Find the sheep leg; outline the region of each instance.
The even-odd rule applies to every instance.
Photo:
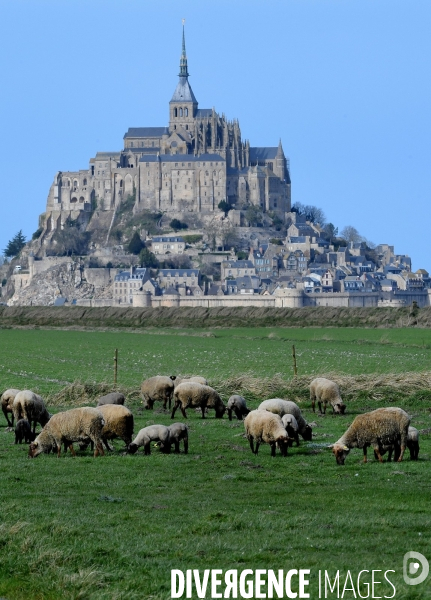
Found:
[[[253,437],[250,436],[249,438],[249,442],[251,450],[253,454],[255,453],[254,448],[254,442]]]
[[[232,411],[231,409],[227,409],[229,421],[232,421]]]
[[[188,454],[188,438],[184,438],[184,453],[187,454]]]
[[[274,442],[270,444],[271,450],[271,456],[274,457],[276,456],[276,445]]]
[[[367,447],[365,446],[364,445],[363,450],[364,459],[363,462],[366,463],[367,463]],[[380,458],[381,460],[381,457]]]
[[[57,442],[56,440],[57,452],[57,457],[60,458],[62,444],[61,441]]]
[[[11,423],[9,419],[8,413],[5,409],[1,409],[3,410],[3,413],[7,421],[8,427],[13,427],[13,422]],[[12,415],[12,420],[13,418],[13,413]]]
[[[102,444],[100,441],[96,441],[95,444],[94,457],[98,457],[100,453],[103,457],[105,455]]]
[[[260,444],[260,442],[258,441],[256,441],[255,455],[259,454],[258,453],[259,448]]]
[[[144,454],[146,455],[150,455],[151,453],[151,446],[150,448],[151,441],[148,442],[148,443],[144,445]]]
[[[322,412],[322,404],[320,400],[318,400],[317,404],[318,402],[319,412],[320,414],[324,414]]]
[[[70,443],[68,447],[69,447],[70,451],[75,458],[76,456],[76,454],[72,443]]]
[[[316,400],[315,396],[310,398],[312,406],[312,409],[314,413],[315,411],[315,400]]]
[[[401,447],[400,454],[397,462],[402,462],[402,461],[406,446],[402,444]]]
[[[179,441],[175,441],[174,443],[175,447],[175,451],[173,452],[177,453],[180,453],[180,446]]]
[[[202,415],[202,419],[205,419],[205,412],[206,406],[201,406]]]
[[[379,447],[375,448],[374,447],[375,456],[376,454],[379,461],[379,462],[383,463],[383,458],[381,454],[380,449]],[[365,459],[364,457],[364,462],[366,462],[366,447],[364,447],[364,453]]]
[[[178,407],[179,407],[181,403],[178,399],[174,404],[171,416],[171,419],[174,419],[175,413]],[[183,411],[183,409],[181,406],[181,410]]]

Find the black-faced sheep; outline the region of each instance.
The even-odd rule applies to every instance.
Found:
[[[271,456],[275,457],[276,451],[277,444],[282,455],[287,457],[288,443],[288,435],[279,416],[270,412],[259,410],[253,410],[247,416],[244,421],[245,431],[250,444],[251,451],[257,455],[260,443],[268,443],[271,448]],[[256,448],[254,448],[254,442],[256,442]]]
[[[32,459],[43,452],[48,453],[52,450],[56,450],[59,458],[61,451],[62,443],[68,442],[71,451],[74,456],[73,442],[80,442],[89,439],[95,444],[94,456],[104,455],[102,443],[102,431],[105,423],[102,414],[98,409],[89,407],[82,407],[58,413],[53,415],[42,431],[30,445],[29,450],[29,455]]]
[[[36,436],[35,433],[31,432],[30,423],[25,419],[20,419],[17,423],[15,429],[15,444],[22,444],[23,439],[27,443],[33,442]]]
[[[216,418],[222,418],[225,412],[226,408],[219,395],[212,387],[193,382],[185,382],[176,387],[174,394],[174,404],[171,417],[173,420],[177,408],[180,408],[184,418],[188,418],[185,409],[189,407],[200,408],[202,412],[202,418],[205,419],[205,408],[215,408]]]
[[[285,428],[289,438],[289,446],[293,446],[293,441],[295,441],[297,446],[299,445],[298,428],[298,424],[295,418],[292,414],[285,414],[282,418],[282,423]]]
[[[117,392],[112,392],[108,394],[99,398],[96,406],[113,405],[124,405],[125,399],[125,398],[124,394]]]
[[[313,412],[315,412],[315,403],[317,399],[320,414],[322,411],[322,402],[323,404],[323,414],[325,414],[327,405],[329,402],[333,409],[333,413],[340,414],[344,414],[346,407],[341,397],[338,385],[334,382],[325,378],[315,378],[310,385],[310,398],[312,405]]]
[[[151,451],[151,446],[150,448],[151,441],[160,442],[160,448],[162,452],[170,453],[170,440],[168,427],[163,425],[155,424],[141,429],[133,441],[128,447],[128,452],[131,454],[135,454],[140,446],[144,446],[144,455],[150,455]]]
[[[263,401],[259,406],[257,410],[265,410],[277,414],[282,417],[286,414],[292,414],[296,419],[298,427],[298,432],[305,441],[312,441],[312,429],[303,417],[298,405],[292,401],[276,398]],[[297,445],[299,445],[299,440],[297,437]]]
[[[379,461],[383,462],[381,452],[385,447],[392,446],[400,446],[399,463],[402,459],[407,444],[408,430],[410,419],[406,412],[401,409],[394,407],[382,408],[357,416],[348,429],[336,443],[330,446],[335,456],[337,464],[344,465],[345,459],[351,448],[363,448],[364,462],[367,462],[367,447],[372,446],[376,454]]]
[[[141,385],[141,391],[145,409],[152,409],[155,401],[159,401],[163,402],[163,408],[166,409],[169,402],[169,408],[171,408],[171,402],[174,391],[174,384],[175,376],[168,377],[166,376],[154,376],[144,381]]]
[[[187,454],[188,452],[188,430],[187,426],[183,423],[178,422],[173,424],[168,427],[169,431],[169,441],[170,445],[174,444],[175,448],[175,453],[180,453],[180,441],[183,440],[184,446],[184,453]]]
[[[246,405],[246,400],[242,396],[238,395],[232,395],[229,399],[227,405],[227,410],[228,416],[230,421],[232,421],[232,413],[234,412],[238,420],[242,420],[248,415],[250,411]]]
[[[16,421],[23,419],[27,419],[31,426],[33,422],[33,433],[35,432],[36,424],[39,423],[43,427],[47,424],[51,416],[48,412],[41,396],[29,390],[24,390],[15,395],[12,408],[14,416]]]
[[[7,421],[8,427],[12,428],[14,423],[13,404],[15,397],[19,392],[21,390],[13,389],[8,389],[2,394],[1,399],[1,405],[3,413]],[[9,414],[11,414],[11,421],[9,418]]]

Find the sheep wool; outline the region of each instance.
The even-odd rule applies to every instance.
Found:
[[[174,384],[175,376],[168,377],[166,376],[154,376],[144,381],[141,385],[141,391],[145,409],[152,409],[155,401],[159,401],[163,402],[163,408],[166,409],[169,401],[169,409],[171,406],[171,402],[174,391]]]
[[[229,420],[232,421],[232,413],[234,412],[238,420],[242,420],[246,416],[248,415],[250,411],[247,407],[245,398],[239,395],[232,395],[229,399],[227,405],[227,409]]]
[[[8,427],[13,427],[14,422],[13,405],[14,400],[16,395],[18,394],[20,390],[14,389],[8,389],[1,395],[1,406],[2,410],[7,422]],[[9,418],[9,413],[11,416],[11,421]]]
[[[298,424],[294,416],[290,414],[285,414],[282,418],[282,423],[285,428],[289,438],[289,446],[291,446],[294,439],[297,446],[299,445],[298,430]]]
[[[410,418],[404,410],[396,407],[389,407],[387,408],[382,408],[357,416],[342,437],[334,444],[330,446],[335,456],[337,464],[344,465],[345,459],[351,448],[363,448],[364,462],[367,462],[367,447],[372,446],[379,461],[383,462],[381,452],[386,446],[400,446],[400,454],[397,462],[402,462],[403,455],[407,444],[408,430],[410,422]]]
[[[168,427],[159,424],[155,424],[141,429],[133,441],[128,447],[128,452],[132,454],[136,453],[139,447],[144,446],[144,455],[150,455],[151,449],[150,445],[151,441],[160,442],[162,451],[166,453],[170,453],[170,436]]]
[[[62,444],[67,442],[73,455],[75,455],[73,448],[73,442],[85,441],[89,438],[93,443],[95,447],[94,454],[95,457],[100,454],[104,455],[101,436],[105,422],[101,412],[98,409],[89,407],[82,407],[54,414],[34,442],[30,444],[29,456],[33,458],[43,452],[48,453],[53,449],[57,449],[57,455],[60,456]]]
[[[298,405],[292,401],[276,398],[263,401],[259,406],[257,410],[265,410],[277,414],[282,417],[286,414],[292,414],[296,419],[298,427],[298,432],[305,441],[312,441],[312,430],[310,426],[303,417]],[[299,441],[298,439],[297,445],[299,445]]]
[[[30,423],[25,419],[20,419],[17,423],[15,429],[15,444],[22,444],[23,439],[27,443],[33,442],[36,436],[32,431],[31,433]]]
[[[174,404],[171,417],[173,420],[176,410],[180,408],[184,418],[188,418],[185,409],[189,407],[200,408],[202,412],[202,418],[205,419],[205,408],[214,408],[216,413],[216,418],[222,418],[226,408],[219,395],[212,387],[195,382],[183,382],[175,388],[174,397]]]
[[[51,416],[47,410],[43,400],[40,396],[29,390],[24,390],[16,394],[13,403],[13,413],[16,421],[23,419],[27,419],[31,426],[33,422],[33,432],[35,432],[36,424],[39,423],[43,427],[47,424]]]
[[[188,427],[183,423],[178,422],[173,424],[168,427],[169,433],[169,441],[170,445],[174,444],[175,448],[175,453],[180,453],[180,441],[183,440],[184,448],[184,453],[187,454],[188,452]]]
[[[283,456],[287,456],[288,442],[288,436],[281,420],[280,416],[263,410],[253,410],[247,416],[244,421],[244,425],[247,438],[249,441],[252,453],[258,454],[259,445],[262,443],[268,443],[271,448],[271,456],[275,457],[276,451],[277,444]],[[254,448],[254,442],[256,442],[256,448]]]
[[[208,385],[208,381],[203,377],[199,376],[193,376],[189,377],[176,377],[174,381],[174,383],[175,389],[180,383],[187,382],[196,382],[201,384],[202,385]]]
[[[124,394],[117,392],[112,392],[108,394],[99,398],[98,401],[97,406],[110,405],[124,405],[125,399],[125,398]]]
[[[320,414],[322,411],[322,402],[323,404],[323,414],[326,414],[326,407],[328,403],[332,406],[334,414],[344,414],[346,407],[341,397],[338,385],[334,382],[325,378],[315,378],[310,385],[310,398],[312,405],[313,412],[315,412],[315,403],[317,399]]]
[[[97,407],[102,415],[105,423],[101,434],[103,443],[107,449],[111,449],[107,441],[116,438],[122,439],[127,446],[131,443],[133,434],[134,424],[134,418],[132,413],[128,408],[121,405],[111,404],[108,404]]]

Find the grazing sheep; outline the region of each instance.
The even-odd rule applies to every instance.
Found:
[[[242,420],[246,416],[248,415],[250,411],[246,405],[246,400],[242,396],[238,395],[232,395],[229,399],[227,405],[227,410],[228,416],[230,421],[232,421],[232,414],[234,411],[238,420]]]
[[[58,413],[53,415],[42,431],[37,437],[35,441],[30,444],[29,451],[29,455],[32,459],[43,452],[47,453],[56,448],[58,457],[61,455],[61,447],[64,442],[68,442],[71,452],[75,457],[75,452],[73,448],[73,442],[85,441],[89,438],[95,445],[94,456],[104,455],[102,443],[102,432],[105,422],[101,412],[98,409],[90,407],[82,407]]]
[[[170,445],[175,444],[175,453],[180,453],[180,441],[183,440],[184,444],[184,453],[187,454],[188,452],[188,427],[183,423],[178,422],[173,424],[168,427],[169,431],[169,441]]]
[[[17,421],[21,419],[27,419],[30,424],[30,427],[33,422],[33,434],[35,431],[37,421],[43,427],[47,424],[51,416],[48,412],[46,408],[43,400],[40,396],[29,390],[25,390],[19,392],[14,399],[12,408],[15,419]]]
[[[99,398],[96,406],[113,405],[124,405],[125,400],[125,396],[121,393],[117,392],[112,392],[108,394]]]
[[[351,448],[363,448],[364,462],[367,462],[367,447],[372,446],[379,461],[383,462],[381,454],[385,447],[390,446],[400,446],[400,453],[397,460],[401,463],[407,442],[410,419],[406,412],[401,409],[394,407],[376,409],[371,412],[358,415],[343,436],[334,444],[330,446],[336,458],[337,464],[344,465],[345,459]]]
[[[144,455],[150,455],[151,451],[150,443],[153,441],[160,442],[162,452],[170,453],[170,439],[169,428],[163,425],[151,425],[140,430],[133,442],[128,445],[128,453],[135,454],[140,446],[144,446]]]
[[[295,418],[292,414],[285,414],[282,418],[282,422],[287,432],[289,439],[289,446],[292,446],[294,440],[296,441],[296,445],[299,446],[298,428],[298,424]]]
[[[174,383],[175,389],[180,383],[187,382],[194,382],[199,383],[202,385],[208,385],[208,381],[203,377],[199,376],[193,376],[189,377],[176,377],[174,381]]]
[[[23,438],[26,444],[34,441],[36,434],[31,431],[30,423],[25,419],[20,419],[17,423],[15,429],[15,444],[22,444]]]
[[[287,456],[288,444],[288,435],[279,416],[263,410],[253,410],[247,416],[244,421],[245,431],[250,444],[251,451],[257,455],[260,443],[266,443],[270,444],[271,450],[271,456],[275,457],[277,444],[283,456]],[[254,440],[256,443],[256,447],[254,450]]]
[[[408,431],[407,443],[407,447],[410,452],[410,460],[418,460],[418,456],[420,448],[419,445],[419,432],[415,427],[409,426]],[[380,453],[382,457],[388,450],[388,462],[390,462],[392,457],[392,453],[394,452],[394,461],[398,460],[400,452],[400,448],[399,444],[393,445],[383,446]],[[379,458],[375,450],[374,455],[377,460]]]
[[[214,408],[216,413],[216,418],[222,418],[226,408],[219,395],[212,387],[200,384],[196,382],[184,382],[177,386],[174,393],[174,404],[171,417],[173,420],[176,410],[180,407],[184,418],[188,418],[185,409],[189,407],[199,407],[202,412],[202,418],[205,419],[205,408]]]
[[[166,376],[154,376],[144,381],[141,385],[141,390],[145,409],[152,409],[155,401],[159,401],[163,402],[163,408],[166,409],[169,401],[169,410],[171,407],[171,402],[174,391],[174,382],[176,378],[175,376],[168,377]]]
[[[292,401],[276,398],[263,401],[259,406],[257,410],[265,410],[277,414],[282,417],[286,414],[292,414],[296,419],[299,433],[305,441],[312,441],[312,427],[305,421],[297,404]],[[297,447],[299,444],[299,439],[297,438]]]
[[[7,421],[8,427],[12,428],[14,423],[13,404],[15,397],[19,392],[21,390],[13,389],[8,389],[1,395],[1,405],[3,413]],[[10,421],[8,413],[12,414],[11,415],[11,419]]]
[[[346,407],[340,395],[340,391],[338,385],[334,382],[325,378],[315,378],[310,385],[310,398],[312,405],[313,412],[315,412],[315,401],[317,401],[320,413],[322,413],[322,402],[323,404],[323,414],[326,414],[326,407],[328,402],[330,403],[333,409],[333,413],[340,414],[344,414]]]

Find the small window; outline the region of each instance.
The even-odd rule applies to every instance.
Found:
[[[174,117],[177,117],[178,115],[178,113],[177,108],[174,108]]]
[[[130,144],[130,147],[134,147],[134,143],[132,141]]]
[[[179,110],[179,116],[182,117],[183,115],[183,110],[181,107]]]
[[[123,185],[123,181],[121,180],[120,180],[120,184],[119,185],[121,189]]]
[[[188,108],[185,108],[184,110],[184,114],[187,118],[188,114]],[[186,126],[186,129],[188,129],[188,126]]]
[[[88,185],[87,184],[87,180],[88,179],[84,178],[83,183],[84,186]]]

